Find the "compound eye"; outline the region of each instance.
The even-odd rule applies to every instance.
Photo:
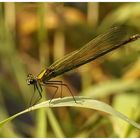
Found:
[[[28,79],[26,80],[28,85],[30,85],[32,83],[30,79]]]
[[[35,80],[32,74],[28,74],[27,76],[27,80],[26,80],[28,85],[34,84]]]

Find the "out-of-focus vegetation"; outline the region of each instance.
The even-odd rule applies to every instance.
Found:
[[[29,87],[26,83],[26,77],[29,72],[36,75],[44,68],[46,68],[57,59],[62,57],[66,54],[77,49],[89,41],[97,35],[105,31],[113,25],[124,25],[128,27],[128,33],[132,35],[140,32],[140,4],[138,3],[0,3],[0,98],[0,121],[28,107],[29,102],[33,92],[33,87]],[[140,52],[140,39],[119,49],[95,61],[85,65],[77,69],[55,78],[55,80],[61,80],[69,86],[73,92],[74,95],[82,95],[88,97],[92,97],[111,105],[119,111],[125,114],[140,124],[140,113],[139,109],[140,103],[140,60],[139,56]],[[62,107],[60,108],[42,109],[21,116],[0,128],[0,137],[140,137],[140,131],[128,124],[116,118],[111,118],[106,114],[88,109],[67,107]],[[44,88],[44,100],[50,98],[54,92],[53,88]],[[63,96],[69,96],[69,92],[63,88]],[[57,97],[60,96],[58,91]]]

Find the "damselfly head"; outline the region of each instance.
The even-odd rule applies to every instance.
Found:
[[[27,76],[27,80],[26,80],[28,85],[35,84],[36,83],[36,79],[34,78],[32,74],[28,74]]]

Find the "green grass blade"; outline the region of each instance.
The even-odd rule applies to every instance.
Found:
[[[86,108],[93,109],[105,112],[113,116],[119,117],[121,119],[127,122],[137,128],[140,129],[140,125],[127,117],[121,113],[112,108],[111,106],[103,102],[96,100],[94,100],[94,99],[81,96],[77,96],[76,98],[75,96],[77,103],[75,103],[72,97],[67,97],[60,99],[62,98],[53,99],[51,103],[52,104],[49,104],[49,100],[38,104],[31,107],[12,116],[3,121],[0,122],[0,126],[4,125],[7,122],[17,117],[18,116],[23,114],[40,108],[49,107],[62,107],[66,106],[77,107],[81,107]]]
[[[52,111],[53,110],[48,109],[47,111],[48,115],[48,119],[49,119],[51,123],[51,126],[57,138],[65,138],[65,136],[59,123],[55,117]],[[52,120],[50,120],[50,119],[51,119]]]

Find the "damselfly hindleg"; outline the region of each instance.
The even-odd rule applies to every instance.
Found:
[[[73,99],[75,102],[76,103],[77,103],[75,98],[72,92],[68,86],[67,84],[62,83],[62,81],[49,81],[44,83],[47,85],[52,85],[50,84],[59,86],[60,84],[61,88],[61,98],[62,96],[62,86],[66,87],[68,90],[70,94],[73,98]],[[52,97],[51,101],[53,99]],[[55,94],[56,94],[56,93],[55,92]]]

